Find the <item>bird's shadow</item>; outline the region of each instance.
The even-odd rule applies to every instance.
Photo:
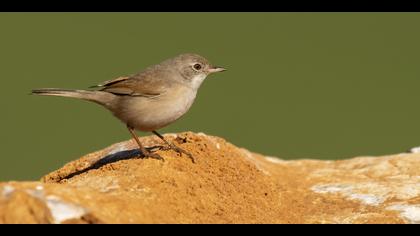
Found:
[[[94,169],[98,169],[105,165],[123,160],[125,160],[135,158],[143,158],[146,156],[138,149],[130,149],[132,150],[127,150],[121,151],[107,155],[100,159],[95,162],[88,167],[81,170],[76,171],[70,174],[63,178],[64,179],[69,179],[73,177],[84,173]],[[162,146],[152,146],[154,147],[150,147],[146,148],[150,151],[153,151],[157,149],[159,149],[159,150],[163,148]]]

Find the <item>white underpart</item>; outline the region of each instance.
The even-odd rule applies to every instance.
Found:
[[[195,90],[199,90],[198,89],[204,80],[207,76],[206,74],[199,74],[197,75],[192,79],[190,85],[191,83],[191,87]]]

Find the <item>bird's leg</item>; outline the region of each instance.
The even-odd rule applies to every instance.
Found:
[[[149,157],[164,161],[164,159],[159,155],[155,153],[153,153],[149,151],[143,146],[135,133],[134,129],[131,127],[127,125],[127,127],[130,133],[138,145],[140,150],[145,157]]]
[[[183,153],[187,155],[192,161],[194,164],[195,162],[194,157],[190,153],[179,147],[168,141],[161,135],[156,131],[151,131],[156,135],[168,145],[170,149],[172,149],[177,152],[181,154]]]

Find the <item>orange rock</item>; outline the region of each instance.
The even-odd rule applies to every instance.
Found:
[[[164,162],[153,159],[136,158],[136,144],[131,140],[115,144],[100,151],[89,154],[43,177],[41,182],[9,182],[0,184],[0,223],[218,223],[420,223],[420,153],[400,154],[381,157],[361,157],[339,161],[299,160],[287,161],[272,157],[263,156],[235,146],[220,138],[206,135],[188,132],[179,134],[167,134],[166,137],[193,154],[195,158],[195,164],[187,157],[172,151],[156,151],[165,158]],[[162,145],[158,138],[152,136],[141,138],[147,146]]]

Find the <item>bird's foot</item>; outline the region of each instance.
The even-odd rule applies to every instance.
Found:
[[[173,144],[169,144],[169,146],[164,147],[162,146],[160,150],[173,150],[177,152],[182,155],[183,154],[187,155],[191,160],[194,164],[195,162],[194,157],[190,153],[179,147]]]

